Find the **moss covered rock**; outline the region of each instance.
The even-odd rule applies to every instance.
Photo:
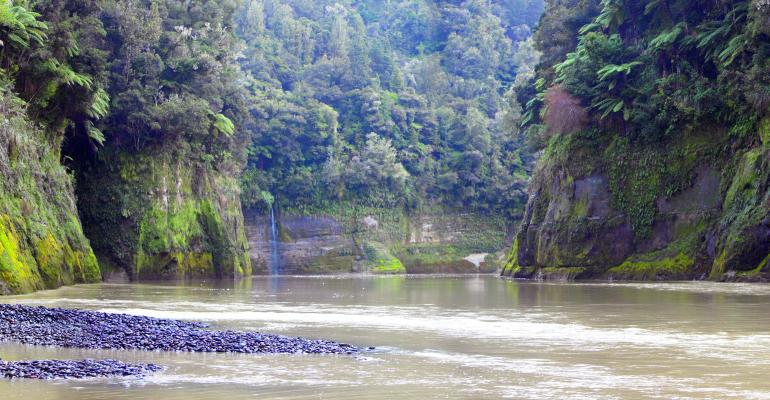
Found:
[[[22,108],[22,102],[4,90],[0,95],[0,107],[3,111],[0,121],[0,294],[24,293],[36,290],[49,289],[69,284],[101,281],[101,274],[89,242],[84,235],[79,221],[71,178],[59,162],[59,138],[55,135],[41,131],[28,121]]]
[[[504,276],[532,278],[554,275],[571,279],[621,279],[644,280],[708,278],[715,279],[764,279],[766,267],[763,263],[770,251],[770,151],[762,142],[731,138],[723,128],[705,127],[676,135],[661,143],[632,142],[622,137],[606,137],[586,132],[553,139],[539,165],[530,188],[530,197],[526,212],[503,272]]]
[[[92,238],[94,249],[104,268],[121,268],[126,270],[132,279],[167,279],[201,277],[225,277],[251,275],[251,265],[240,203],[240,192],[236,177],[198,160],[188,144],[176,142],[175,146],[147,148],[138,153],[109,148],[102,152],[100,161],[82,167],[79,176],[79,204],[87,234]]]
[[[398,258],[392,255],[389,251],[383,244],[375,242],[366,242],[364,245],[364,252],[366,256],[367,264],[367,271],[376,274],[402,274],[406,272],[406,269]]]

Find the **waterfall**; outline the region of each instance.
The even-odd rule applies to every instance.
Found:
[[[269,267],[269,271],[271,275],[277,275],[279,272],[280,261],[279,246],[279,238],[277,230],[274,206],[271,206],[270,215],[271,213],[270,240],[270,253],[271,259]]]

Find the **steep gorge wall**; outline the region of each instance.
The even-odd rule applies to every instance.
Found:
[[[106,273],[125,271],[131,279],[163,279],[246,276],[252,273],[242,216],[237,178],[219,171],[196,160],[187,143],[177,143],[166,148],[146,149],[138,153],[119,152],[113,149],[105,149],[100,156],[100,161],[81,169],[78,182],[79,204],[86,233],[91,239],[100,264]]]
[[[408,214],[391,210],[381,210],[372,208],[360,209],[342,207],[332,212],[320,212],[309,215],[294,213],[279,213],[277,221],[279,239],[280,272],[287,274],[317,274],[359,272],[384,273],[440,273],[495,272],[500,264],[500,252],[506,245],[507,227],[503,219],[474,213],[444,212],[438,211]],[[245,214],[252,261],[256,273],[267,273],[270,260],[270,216],[263,212],[249,211]],[[477,257],[468,259],[472,254]]]
[[[657,145],[630,145],[621,138],[610,144],[600,139],[577,134],[547,149],[532,183],[528,207],[502,275],[520,278],[558,279],[633,279],[648,280],[671,279],[762,280],[770,278],[770,131],[770,120],[765,120],[752,146],[739,145],[720,129],[704,127]]]
[[[42,131],[29,122],[19,99],[3,90],[0,93],[0,295],[30,292],[36,290],[56,288],[63,285],[101,281],[101,277],[95,256],[82,230],[76,207],[71,177],[59,162],[59,143],[62,139],[54,134]]]

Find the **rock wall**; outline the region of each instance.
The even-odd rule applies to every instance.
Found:
[[[37,129],[27,119],[18,99],[4,91],[0,91],[0,295],[22,293],[43,289],[52,289],[66,284],[96,282],[102,279],[97,262],[88,240],[84,236],[76,208],[73,187],[70,176],[59,162],[60,137]]]
[[[187,143],[177,143],[167,148],[148,148],[139,153],[130,153],[108,148],[100,152],[100,161],[80,168],[78,185],[79,204],[86,233],[92,240],[94,249],[105,274],[125,270],[131,279],[167,279],[201,277],[225,277],[251,275],[251,267],[241,209],[237,178],[197,161]]]
[[[475,214],[465,214],[445,212],[434,212],[409,215],[391,210],[364,209],[347,213],[335,210],[325,215],[321,212],[311,215],[303,215],[279,212],[277,217],[279,238],[280,272],[286,274],[321,274],[347,272],[396,273],[434,273],[495,272],[501,264],[496,258],[505,246],[506,226],[502,219]],[[267,273],[270,260],[270,218],[268,213],[251,210],[246,212],[246,226],[252,262],[256,273]]]
[[[710,128],[693,132],[659,145],[632,146],[602,143],[600,139],[575,136],[564,140],[568,145],[561,149],[550,148],[541,161],[530,189],[530,197],[523,221],[516,235],[503,275],[521,278],[554,279],[623,279],[646,280],[675,279],[762,280],[770,277],[770,145],[767,140],[734,141],[724,130]]]

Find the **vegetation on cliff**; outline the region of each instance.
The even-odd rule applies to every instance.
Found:
[[[99,56],[87,65],[98,70],[104,82],[103,96],[110,110],[94,127],[103,133],[104,143],[98,148],[85,146],[81,140],[74,139],[65,147],[78,174],[79,205],[85,229],[104,268],[121,267],[137,278],[249,275],[250,267],[240,205],[240,193],[237,181],[244,164],[247,135],[242,128],[249,117],[245,105],[245,94],[240,84],[241,74],[236,61],[238,42],[233,33],[232,19],[236,2],[183,1],[153,1],[107,2],[100,5],[93,29],[100,31]]]
[[[536,36],[539,50],[549,55],[531,82],[536,91],[520,90],[517,97],[526,105],[523,123],[528,144],[544,151],[533,181],[527,215],[518,238],[518,246],[507,272],[546,267],[590,266],[583,276],[621,272],[623,277],[661,278],[710,277],[727,280],[741,271],[755,271],[770,252],[770,181],[770,154],[764,138],[770,109],[768,71],[770,63],[770,6],[762,1],[721,1],[693,2],[669,0],[647,2],[623,0],[569,1],[547,1],[546,14]],[[598,237],[615,238],[602,244],[593,241]]]
[[[0,294],[21,293],[69,284],[100,281],[101,277],[97,263],[88,241],[83,234],[77,214],[71,177],[59,162],[59,147],[64,135],[63,126],[78,124],[73,120],[78,115],[86,115],[92,107],[87,100],[74,98],[64,107],[60,97],[68,93],[86,96],[91,92],[81,84],[90,83],[90,78],[73,72],[70,65],[44,49],[51,50],[50,26],[40,20],[40,15],[24,7],[0,2]]]
[[[25,103],[27,116],[43,130],[37,145],[50,147],[50,163],[62,161],[77,175],[78,206],[85,229],[106,271],[114,266],[126,269],[132,276],[217,276],[250,274],[241,210],[238,178],[245,162],[246,133],[240,129],[249,117],[240,80],[242,76],[236,60],[239,42],[233,34],[232,17],[238,2],[120,1],[65,0],[0,2],[0,63],[3,79]],[[81,231],[74,206],[53,208],[65,214]],[[69,178],[63,188],[70,200],[74,199]],[[81,248],[93,259],[87,242]],[[21,170],[9,174],[20,180]],[[43,173],[33,168],[31,174]]]
[[[249,105],[254,122],[247,170],[243,182],[245,204],[265,208],[275,197],[282,207],[319,209],[341,202],[378,207],[398,207],[416,209],[437,204],[516,216],[523,209],[528,160],[512,133],[517,110],[508,90],[532,70],[538,56],[527,39],[541,11],[542,1],[358,1],[247,0],[239,12],[237,32],[245,43],[243,66],[249,73]]]

